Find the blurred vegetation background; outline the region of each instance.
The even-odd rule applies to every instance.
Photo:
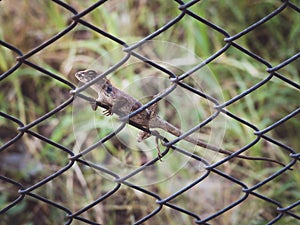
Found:
[[[0,39],[18,48],[24,54],[60,32],[71,23],[72,14],[53,1],[23,0],[21,1],[0,1]],[[19,119],[26,124],[35,120],[56,107],[70,97],[70,87],[24,64],[0,83],[0,91],[1,111]],[[120,1],[110,0],[87,15],[83,18],[98,27],[128,43],[132,43],[150,34],[181,13],[175,1],[155,0],[151,1],[137,0]],[[74,74],[78,69],[83,69],[120,45],[83,26],[79,25],[63,37],[27,60],[77,85]],[[68,155],[37,139],[25,134],[20,140],[0,154],[1,174],[18,181],[26,187],[30,186],[53,173],[68,163]],[[239,44],[263,58],[275,66],[300,51],[300,13],[287,7],[281,13],[236,41]],[[270,82],[257,91],[228,107],[228,110],[262,129],[274,123],[299,107],[299,90],[277,78],[273,77]],[[66,206],[74,212],[82,208],[114,187],[114,183],[104,178],[89,168],[78,164],[69,171],[34,191],[34,192]],[[191,11],[224,29],[231,35],[238,33],[270,13],[281,5],[281,1],[228,1],[206,0],[198,3],[191,7]],[[221,88],[225,102],[268,76],[265,66],[234,48],[230,48],[209,66]],[[130,224],[146,215],[157,207],[153,199],[124,186],[114,195],[82,215],[91,220],[106,224]],[[189,191],[172,202],[197,214],[204,218],[240,198],[241,188],[213,174],[209,179]],[[189,16],[185,16],[182,20],[154,39],[174,43],[187,49],[202,59],[206,59],[224,46],[224,36]],[[21,202],[0,217],[0,224],[62,224],[65,219],[64,212],[27,196]],[[273,205],[254,197],[250,197],[244,203],[213,220],[211,224],[264,224],[276,217],[276,209]],[[71,149],[75,146],[73,127],[72,106],[66,108],[33,128],[38,133]],[[259,189],[260,193],[278,201],[285,207],[299,199],[299,190],[300,178],[297,165],[294,170],[286,173]],[[256,162],[231,161],[217,168],[252,186],[281,168],[268,163]],[[253,131],[238,123],[228,121],[223,145],[228,149],[235,149],[243,146],[255,138]],[[300,147],[298,137],[300,121],[298,115],[272,130],[268,135],[295,149]],[[201,176],[202,171],[191,172],[194,165],[187,165],[172,180],[150,185],[149,189],[165,197],[174,192],[174,183],[184,180],[186,185]],[[143,224],[188,224],[194,224],[193,218],[169,209],[163,209],[158,215]],[[274,158],[286,164],[291,160],[288,154],[269,142],[261,141],[252,148],[255,155]],[[0,118],[0,144],[6,143],[18,134],[17,125]],[[16,54],[0,45],[0,73],[2,74],[16,64]],[[4,207],[18,196],[16,188],[0,181],[0,208]],[[299,84],[299,59],[278,71],[285,77]],[[86,147],[95,142],[95,137],[88,136],[90,129],[95,129],[94,125],[84,123],[82,129],[86,132],[85,141],[81,144]],[[97,1],[66,1],[79,12]],[[137,73],[136,68],[120,79],[114,78],[120,85],[133,80]],[[108,145],[115,156],[124,146],[112,140]],[[280,220],[279,224],[297,224],[296,220],[286,215]],[[98,137],[102,137],[110,131],[102,127],[99,131]],[[106,157],[99,150],[99,155],[93,156],[102,160]],[[124,159],[121,155],[119,160],[127,160],[128,151],[124,150]],[[146,73],[146,68],[138,68],[140,74]],[[157,173],[164,169],[162,165],[156,168]],[[177,162],[173,160],[168,167],[175,166]],[[299,7],[300,1],[290,1]],[[200,204],[204,198],[207,205]],[[82,224],[75,220],[72,224]],[[296,207],[296,213],[300,213]]]

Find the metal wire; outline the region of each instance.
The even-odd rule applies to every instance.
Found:
[[[13,186],[15,190],[19,190],[14,194],[15,198],[7,199],[8,203],[0,208],[0,219],[9,216],[10,210],[21,205],[25,198],[32,198],[67,214],[65,218],[55,224],[71,224],[75,221],[90,224],[99,224],[91,219],[85,218],[85,214],[96,205],[101,204],[111,198],[124,186],[137,191],[151,199],[156,206],[145,215],[135,220],[131,224],[150,224],[151,219],[158,217],[163,209],[169,209],[192,219],[195,224],[205,224],[214,223],[214,219],[242,204],[250,197],[259,199],[269,207],[274,209],[272,216],[267,219],[265,224],[281,224],[282,217],[293,217],[294,221],[300,220],[300,215],[295,208],[299,207],[300,201],[292,198],[289,205],[273,199],[267,195],[259,193],[259,188],[279,177],[289,173],[298,172],[289,170],[299,162],[299,153],[292,147],[268,136],[268,133],[289,120],[295,120],[300,111],[299,107],[281,119],[262,129],[259,124],[253,124],[225,109],[235,103],[242,104],[241,100],[251,93],[260,92],[260,88],[264,86],[276,77],[290,87],[300,91],[300,85],[279,72],[279,70],[291,64],[300,57],[299,51],[277,65],[273,65],[267,60],[243,47],[238,40],[287,9],[296,14],[300,13],[300,8],[291,1],[283,1],[278,8],[258,21],[236,34],[230,35],[228,31],[194,13],[191,8],[202,1],[196,0],[185,3],[180,0],[174,0],[178,5],[178,15],[150,34],[131,45],[122,39],[92,24],[84,17],[105,3],[109,4],[109,1],[99,1],[79,13],[71,4],[57,0],[53,0],[50,4],[56,4],[73,15],[69,24],[57,34],[29,51],[25,53],[8,41],[0,40],[0,46],[17,55],[15,65],[4,71],[0,77],[0,83],[8,78],[23,65],[27,66],[67,86],[71,91],[70,96],[62,103],[35,120],[28,123],[2,110],[0,116],[5,121],[10,121],[11,129],[15,129],[17,135],[4,143],[0,148],[0,155],[9,154],[9,147],[21,140],[26,135],[36,138],[42,142],[54,147],[64,154],[67,163],[56,171],[29,186],[17,177],[7,177],[0,171],[0,179],[3,184]],[[73,101],[79,97],[88,101],[93,102],[91,98],[84,96],[81,92],[92,84],[89,84],[76,89],[76,84],[30,61],[32,57],[41,52],[74,30],[78,26],[83,26],[88,30],[92,30],[107,39],[123,47],[125,55],[121,60],[106,70],[101,76],[106,76],[115,71],[130,59],[135,58],[169,77],[171,86],[158,97],[150,101],[141,108],[122,118],[123,123],[111,133],[79,153],[75,153],[71,148],[42,135],[36,127],[42,123],[73,105]],[[152,165],[160,163],[160,156],[153,158],[124,176],[119,175],[104,166],[94,164],[83,157],[99,146],[107,142],[126,127],[126,121],[143,110],[160,100],[163,96],[170,95],[177,88],[181,88],[209,101],[214,107],[215,112],[208,118],[187,132],[182,136],[170,141],[156,133],[151,133],[163,141],[164,150],[161,157],[165,156],[171,149],[183,157],[189,157],[194,161],[201,163],[205,166],[206,172],[169,196],[160,196],[158,192],[132,183],[131,178],[144,171]],[[218,51],[194,67],[178,75],[150,58],[136,50],[141,47],[175,25],[186,17],[192,18],[199,23],[208,27],[224,37],[224,46]],[[195,72],[217,60],[225,53],[232,48],[249,57],[266,68],[265,78],[236,96],[224,102],[220,102],[208,94],[186,84],[185,80]],[[256,136],[255,140],[249,141],[247,145],[240,149],[236,150],[234,154],[212,164],[205,159],[175,145],[186,136],[202,128],[219,116],[222,115],[252,130]],[[94,169],[100,173],[111,178],[115,184],[110,191],[100,195],[97,199],[85,204],[84,208],[73,211],[65,204],[59,201],[46,198],[39,194],[37,190],[56,180],[60,176],[76,166],[77,163]],[[277,145],[289,160],[285,167],[279,169],[266,178],[261,179],[253,186],[248,186],[244,180],[238,179],[221,169],[224,164],[238,155],[248,150],[261,140]],[[180,201],[175,203],[175,199],[202,183],[208,176],[218,176],[235,185],[240,187],[240,197],[218,210],[204,217],[198,212],[191,211],[189,207],[181,206]],[[130,121],[130,125],[134,126],[147,132],[151,131]],[[198,204],[205,204],[198,195]],[[108,107],[97,103],[101,107]],[[109,217],[109,214],[103,216]]]

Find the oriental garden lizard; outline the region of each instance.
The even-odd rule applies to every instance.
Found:
[[[114,113],[121,117],[129,114],[143,106],[138,100],[124,92],[112,85],[110,81],[106,78],[103,78],[91,85],[92,89],[97,92],[98,96],[95,103],[92,104],[93,111],[97,109],[97,101],[105,105],[109,108],[103,113],[106,115],[111,115]],[[135,115],[130,118],[129,120],[147,129],[152,128],[159,128],[178,137],[184,133],[182,131],[173,125],[159,117],[157,113],[157,104],[154,104],[149,107]],[[203,140],[193,138],[187,135],[184,140],[201,147],[214,151],[227,155],[232,155],[233,152],[217,147],[207,143]],[[96,71],[92,70],[84,70],[76,73],[75,76],[80,82],[87,83],[99,76]],[[263,160],[273,162],[285,166],[282,163],[272,159],[261,157],[255,157],[240,155],[238,155],[235,157],[250,160]],[[142,141],[152,135],[151,134],[142,130],[138,137],[138,142]]]

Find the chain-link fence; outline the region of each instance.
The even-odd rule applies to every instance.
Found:
[[[0,5],[3,9],[0,64],[1,70],[1,146],[0,150],[1,170],[0,224],[222,224],[298,224],[300,219],[299,206],[299,157],[297,136],[299,132],[299,65],[299,30],[300,6],[298,1],[252,2],[253,8],[241,8],[247,4],[240,1],[219,2],[215,1],[107,1],[87,2],[53,0],[41,3],[37,1],[1,1]],[[115,116],[99,118],[99,109],[94,113],[87,103],[93,101],[94,93],[89,91],[90,83],[78,89],[74,74],[79,70],[96,67],[101,77],[109,76],[119,88],[127,82],[135,83],[125,92],[140,99],[140,89],[151,89],[146,96],[159,93],[154,99],[143,102],[144,106],[119,119]],[[166,98],[170,98],[158,108],[166,110],[164,118],[172,123],[174,111],[182,109],[181,121],[189,121],[194,114],[201,114],[200,119],[189,123],[183,134],[176,137],[156,132],[129,119],[155,104],[161,104]],[[224,155],[184,142],[184,137],[197,133],[203,140],[233,152],[229,155]],[[140,130],[151,133],[161,139],[157,144],[154,137],[138,145],[128,134]],[[240,159],[240,155],[269,158],[282,164],[257,160]],[[133,77],[142,79],[150,75],[150,80],[138,87]],[[32,30],[28,22],[47,29]],[[186,56],[201,55],[202,59]],[[179,97],[177,91],[186,93]],[[153,145],[150,152],[147,144]],[[211,72],[205,72],[208,66]],[[193,54],[187,53],[180,46]]]

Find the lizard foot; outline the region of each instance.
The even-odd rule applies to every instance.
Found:
[[[111,107],[110,107],[107,109],[103,110],[103,114],[106,116],[110,116],[113,115]]]

